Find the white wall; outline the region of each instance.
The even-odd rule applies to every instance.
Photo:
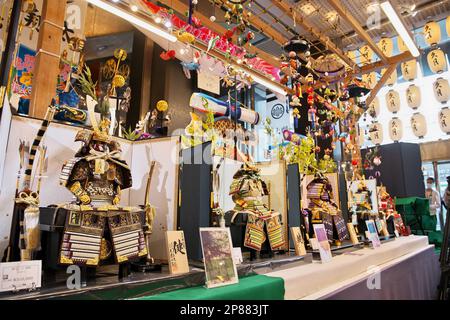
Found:
[[[157,208],[157,215],[153,238],[157,239],[152,245],[151,249],[155,252],[155,258],[165,259],[165,251],[160,242],[166,230],[175,230],[176,226],[178,178],[178,163],[179,138],[160,139],[133,143],[125,140],[120,140],[122,151],[122,157],[130,165],[133,179],[133,188],[123,191],[121,206],[136,206],[143,205],[149,161],[154,159],[157,163],[157,167],[152,183],[150,200]],[[19,168],[19,157],[18,150],[20,139],[29,141],[31,145],[42,121],[27,118],[13,116],[6,152],[0,159],[0,163],[5,159],[3,174],[0,178],[0,254],[7,245],[10,231],[11,215],[13,210],[16,179]],[[71,193],[65,188],[59,185],[59,177],[63,163],[72,158],[81,146],[80,142],[73,142],[79,128],[56,123],[51,123],[42,143],[48,147],[49,166],[47,176],[42,183],[40,205],[45,206],[67,202],[73,199]]]

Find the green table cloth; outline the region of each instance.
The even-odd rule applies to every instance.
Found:
[[[284,281],[282,278],[274,277],[270,277],[262,275],[254,275],[239,279],[239,284],[230,285],[211,289],[208,289],[203,286],[188,288],[164,293],[157,295],[138,298],[133,300],[283,300],[285,292]]]

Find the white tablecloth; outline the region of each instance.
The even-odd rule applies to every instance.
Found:
[[[371,277],[371,283],[376,284],[376,280],[377,272],[381,272],[380,276],[383,277],[384,271],[390,267],[408,259],[410,264],[421,263],[411,258],[426,251],[428,252],[433,251],[433,246],[428,245],[428,238],[423,236],[410,236],[398,238],[393,241],[383,243],[381,247],[376,249],[366,248],[346,254],[335,256],[331,262],[323,264],[319,262],[265,274],[268,276],[280,277],[284,279],[285,283],[285,299],[291,300],[304,299],[319,299],[329,297],[334,293],[359,282],[363,281],[366,287],[366,278]],[[437,258],[432,262],[432,275],[429,277],[431,282],[430,285],[434,285],[439,270]],[[400,283],[391,283],[400,286],[410,284]],[[414,279],[410,279],[412,284]],[[362,297],[353,297],[357,299]]]

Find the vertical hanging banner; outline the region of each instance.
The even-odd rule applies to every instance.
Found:
[[[267,103],[266,116],[270,119],[271,123],[271,127],[275,130],[280,130],[281,132],[286,129],[290,129],[290,119],[289,108],[287,105],[286,101],[280,100],[275,94],[271,93],[267,95]]]
[[[1,20],[0,27],[0,65],[2,62],[2,57],[5,50],[6,45],[8,36],[9,27],[11,20],[11,12],[14,1],[0,1],[0,22]]]
[[[16,42],[17,46],[13,69],[11,71],[9,93],[15,96],[10,103],[22,114],[28,114],[29,108],[29,103],[31,96],[32,84],[40,27],[42,23],[42,12],[43,0],[36,0],[31,3],[24,5],[20,18],[23,27],[17,36]],[[80,54],[76,53],[69,54],[71,42],[78,38],[84,39],[85,21],[87,10],[87,2],[84,0],[67,0],[66,12],[61,49],[62,63],[58,82],[61,86],[65,86],[65,82],[70,74],[73,65],[78,63]]]

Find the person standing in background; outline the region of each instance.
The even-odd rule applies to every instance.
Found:
[[[450,176],[446,177],[448,185],[447,187],[444,194],[444,203],[447,209],[447,211],[450,206]]]
[[[425,194],[427,199],[429,199],[430,215],[433,216],[437,216],[438,213],[440,209],[441,203],[441,198],[439,193],[434,189],[435,183],[435,179],[431,177],[428,177],[426,181],[426,190]]]

